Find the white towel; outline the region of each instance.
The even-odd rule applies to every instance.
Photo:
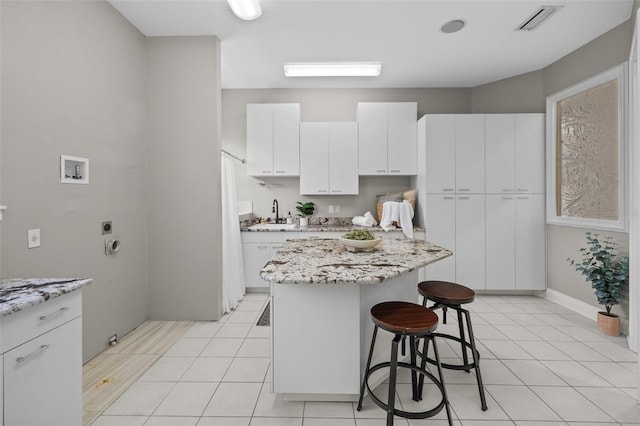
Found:
[[[372,227],[373,223],[367,217],[363,216],[354,216],[352,220],[352,224],[354,225],[366,227]]]
[[[395,221],[399,224],[407,238],[413,239],[413,225],[412,221],[414,214],[414,212],[410,202],[398,202],[388,201],[383,203],[383,210],[380,225],[385,231],[388,231],[395,228],[391,223]]]
[[[368,211],[363,215],[370,220],[367,221],[371,223],[371,226],[375,226],[377,225],[377,221],[371,213],[371,212]]]

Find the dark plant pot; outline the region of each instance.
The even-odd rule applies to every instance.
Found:
[[[618,336],[620,333],[620,318],[615,314],[609,314],[605,311],[600,311],[597,316],[597,320],[598,326],[602,333],[608,336]]]

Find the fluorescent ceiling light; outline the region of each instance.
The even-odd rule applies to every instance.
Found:
[[[227,1],[233,12],[238,18],[245,20],[253,20],[261,16],[262,13],[260,5],[259,0],[227,0]]]
[[[337,62],[333,63],[288,63],[284,64],[284,74],[288,77],[351,77],[364,76],[375,77],[379,76],[381,72],[382,64],[378,62]]]

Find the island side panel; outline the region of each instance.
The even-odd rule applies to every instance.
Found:
[[[360,375],[360,286],[356,284],[272,284],[273,301],[273,368],[274,392],[285,394],[333,395],[357,395],[359,391]]]
[[[419,296],[417,292],[418,276],[418,271],[414,270],[393,279],[377,284],[360,286],[360,322],[361,326],[360,333],[360,363],[361,367],[360,380],[362,379],[371,343],[374,326],[370,315],[371,307],[381,302],[394,301],[401,301],[419,303]],[[375,349],[372,361],[372,365],[390,360],[392,333],[379,329],[377,336]],[[369,386],[374,389],[389,377],[389,369],[381,369],[372,374],[369,379]],[[405,359],[408,363],[409,356],[408,339]],[[399,360],[404,359],[399,352]]]

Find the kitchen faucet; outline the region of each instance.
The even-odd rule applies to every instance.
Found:
[[[279,207],[277,199],[274,199],[272,205],[272,213],[276,213],[275,222],[277,225],[279,222]]]

